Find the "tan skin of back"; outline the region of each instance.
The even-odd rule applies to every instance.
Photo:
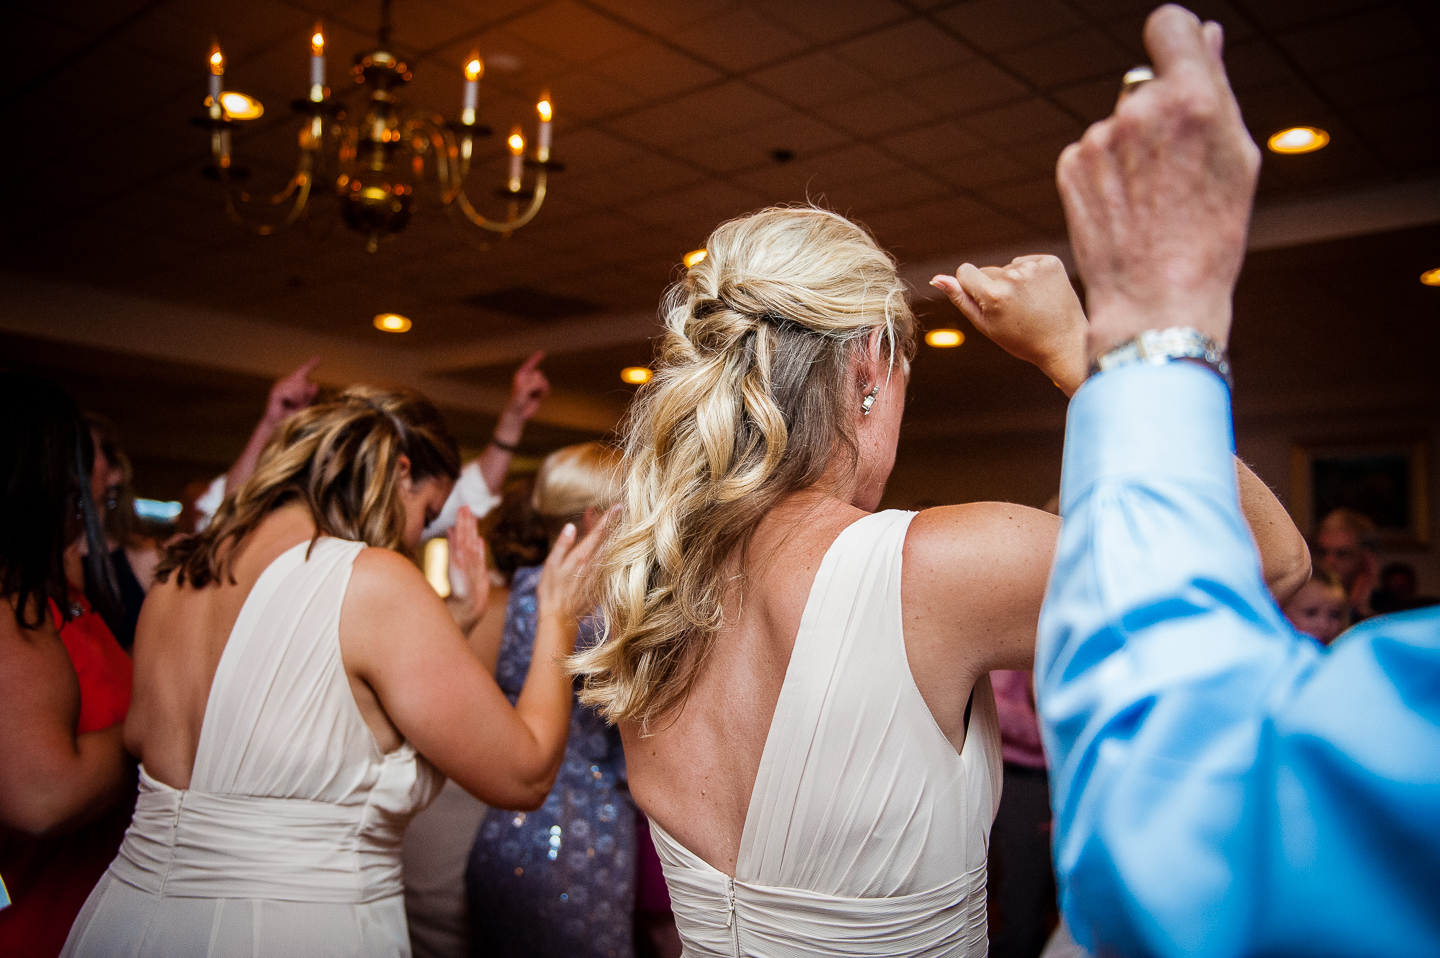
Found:
[[[366,548],[357,556],[341,610],[339,637],[342,659],[357,706],[383,754],[407,742],[473,795],[501,808],[536,808],[547,796],[562,759],[569,720],[570,681],[559,662],[574,647],[582,568],[599,536],[575,544],[572,534],[552,553],[553,573],[542,580],[536,664],[514,709],[470,649],[440,599],[412,563],[389,549]],[[275,510],[242,542],[234,564],[235,581],[196,589],[160,582],[148,597],[136,632],[134,698],[125,729],[126,745],[153,778],[179,790],[189,786],[212,680],[245,599],[265,568],[284,552],[314,536],[314,525],[304,504],[294,503]],[[452,483],[431,478],[410,485],[406,460],[400,496],[406,508],[406,543],[417,544],[424,527],[442,507]]]
[[[733,876],[753,787],[806,602],[824,554],[844,528],[876,509],[893,464],[904,400],[905,379],[881,360],[878,336],[872,336],[867,356],[857,358],[852,403],[860,451],[854,480],[832,477],[783,501],[760,522],[744,562],[742,584],[725,597],[724,609],[739,611],[722,627],[683,707],[651,723],[648,735],[635,723],[621,723],[631,788],[639,806],[681,844],[723,873]],[[909,524],[902,559],[902,610],[905,648],[912,676],[938,726],[958,751],[964,746],[964,714],[976,679],[993,669],[1031,669],[1038,618],[1059,530],[1059,517],[1023,506],[991,502],[927,509]],[[1069,395],[1085,380],[1086,322],[1062,267],[1054,257],[1027,257],[1007,267],[961,277],[975,296],[987,295],[983,308],[961,306],[991,338],[1044,371]],[[1304,541],[1278,501],[1243,464],[1238,464],[1242,507],[1257,539],[1270,587],[1284,602],[1310,575]],[[876,382],[882,386],[870,416],[862,416],[859,402]]]

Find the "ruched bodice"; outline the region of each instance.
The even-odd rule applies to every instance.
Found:
[[[118,857],[85,906],[67,944],[66,955],[165,955],[290,954],[409,955],[403,908],[400,845],[408,819],[434,797],[444,779],[407,744],[382,754],[353,697],[338,647],[340,611],[355,556],[364,544],[323,537],[285,552],[264,571],[247,597],[221,658],[211,686],[189,789],[173,789],[142,772],[137,810]]]
[[[911,675],[904,644],[901,604],[901,553],[912,513],[884,512],[862,518],[843,531],[827,552],[812,586],[765,746],[747,814],[734,879],[714,869],[651,822],[688,956],[969,956],[986,954],[985,882],[989,832],[1000,798],[1001,764],[998,722],[987,676],[975,684],[964,748],[958,754],[932,717]]]

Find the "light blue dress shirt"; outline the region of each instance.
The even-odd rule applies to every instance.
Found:
[[[1199,365],[1178,362],[1159,366],[1131,365],[1094,377],[1074,396],[1068,419],[1061,497],[1063,528],[1040,624],[1036,669],[1039,712],[1051,773],[1055,852],[1064,914],[1078,941],[1099,954],[1201,956],[1261,955],[1440,956],[1440,610],[1431,609],[1370,620],[1342,636],[1328,652],[1291,629],[1265,588],[1254,544],[1238,506],[1229,393],[1219,378]]]

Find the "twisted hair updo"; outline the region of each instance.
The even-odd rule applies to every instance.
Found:
[[[727,563],[746,546],[759,521],[783,496],[816,484],[831,468],[854,469],[857,452],[854,427],[858,404],[853,361],[878,328],[891,368],[913,356],[915,324],[893,261],[861,227],[837,214],[813,207],[768,209],[723,223],[708,239],[706,257],[669,291],[662,306],[667,331],[658,350],[654,377],[638,394],[626,428],[623,512],[599,558],[601,616],[608,630],[605,641],[572,659],[572,669],[584,679],[580,700],[596,706],[608,719],[647,722],[684,701],[721,620]]]
[[[409,457],[411,479],[417,483],[436,476],[454,480],[460,469],[458,447],[431,401],[415,391],[353,386],[332,401],[319,404],[290,416],[264,449],[255,471],[239,488],[229,493],[208,528],[171,546],[157,570],[157,580],[166,581],[173,570],[179,584],[201,588],[226,576],[239,544],[273,511],[297,499],[306,503],[319,535],[364,542],[369,546],[401,550],[405,523],[404,507],[399,495],[400,455]]]

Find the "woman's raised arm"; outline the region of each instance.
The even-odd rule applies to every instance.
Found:
[[[1037,366],[1070,397],[1088,377],[1087,348],[1088,320],[1060,259],[1050,255],[1021,256],[1007,266],[979,268],[965,263],[954,276],[937,276],[932,281],[981,331],[1013,355]],[[1258,548],[1265,580],[1278,603],[1283,605],[1311,576],[1308,547],[1287,511],[1262,480],[1237,458],[1236,463],[1241,508]]]
[[[577,545],[573,526],[559,537],[545,566],[539,591],[539,619],[531,667],[519,700],[513,709],[484,665],[472,653],[444,605],[414,565],[394,551],[367,548],[356,560],[341,617],[341,645],[346,667],[370,687],[399,733],[444,773],[482,801],[501,808],[534,809],[544,803],[561,763],[568,733],[573,692],[563,659],[572,652],[580,618],[585,611],[584,575],[587,562],[604,530],[603,522]]]

